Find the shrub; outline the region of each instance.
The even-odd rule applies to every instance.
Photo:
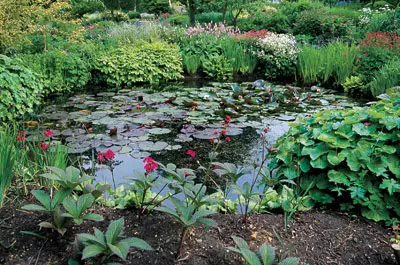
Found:
[[[308,0],[299,0],[301,1],[292,2],[286,1],[281,4],[279,9],[282,13],[288,17],[289,25],[293,26],[297,18],[298,14],[305,10],[320,9],[324,8],[323,4],[320,2],[312,2]]]
[[[331,204],[340,205],[342,210],[359,209],[364,217],[377,221],[396,221],[400,215],[400,184],[399,180],[400,174],[400,144],[400,101],[398,96],[390,101],[381,101],[370,107],[324,111],[307,118],[300,123],[292,124],[289,132],[279,139],[276,146],[278,150],[275,158],[286,176],[293,180],[297,178],[298,182],[303,189],[311,188],[309,194],[314,201],[323,204]]]
[[[180,25],[184,26],[185,25],[189,25],[189,17],[186,15],[176,14],[174,14],[168,17],[168,22],[172,25],[176,26]]]
[[[170,8],[168,0],[153,0],[151,1],[143,1],[140,6],[142,11],[153,14],[157,14],[158,15],[164,13],[171,13],[174,11]]]
[[[26,113],[31,113],[36,105],[40,104],[40,96],[44,87],[36,74],[26,67],[23,64],[19,59],[12,59],[0,54],[0,122],[22,117]]]
[[[238,23],[238,27],[243,31],[268,29],[267,30],[278,33],[287,33],[290,29],[289,22],[287,16],[279,12],[274,12],[270,14],[266,14],[262,12],[258,12],[253,16],[248,18],[240,19]]]
[[[353,26],[351,21],[349,19],[339,15],[340,16],[334,15],[325,15],[321,24],[322,36],[325,39],[346,39],[348,38],[350,34],[350,30]]]
[[[346,78],[344,83],[342,84],[344,89],[344,92],[354,95],[356,95],[362,93],[366,93],[365,88],[366,85],[363,83],[362,79],[358,76],[352,76]]]
[[[77,16],[81,16],[88,13],[102,12],[105,8],[103,2],[99,0],[72,0],[71,2],[72,8],[71,12],[72,14]]]
[[[90,75],[91,68],[89,63],[81,58],[79,54],[62,50],[55,50],[36,54],[29,54],[21,55],[21,57],[28,66],[40,75],[44,86],[44,90],[45,94],[57,92],[59,93],[68,92],[84,87],[88,83],[91,78],[91,73]]]
[[[400,85],[400,59],[396,59],[391,62],[384,66],[384,67],[374,74],[373,79],[374,80],[370,83],[370,87],[372,95],[376,97],[377,96],[384,93],[389,89],[397,85]]]
[[[257,45],[261,49],[258,53],[259,58],[264,61],[266,70],[266,76],[272,78],[291,76],[295,73],[298,52],[300,52],[296,46],[296,42],[294,36],[287,34],[278,34],[272,33],[267,36],[259,41]]]
[[[149,43],[142,41],[138,41],[130,45],[124,45],[108,52],[99,57],[97,67],[105,76],[108,83],[116,86],[129,85],[136,83],[155,83],[163,81],[176,80],[181,77],[182,65],[178,47],[176,45],[159,42]]]
[[[324,17],[322,9],[318,9],[320,10],[305,10],[298,14],[296,18],[295,25],[293,30],[295,34],[309,35],[314,36],[318,36],[322,34],[322,28],[321,28]]]
[[[199,23],[204,24],[211,23],[219,23],[224,22],[223,19],[223,14],[219,12],[210,12],[206,13],[196,14],[196,21]]]
[[[139,19],[141,17],[139,12],[133,11],[129,11],[127,14],[130,19]]]

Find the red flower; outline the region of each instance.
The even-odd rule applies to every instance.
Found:
[[[187,176],[190,176],[193,175],[187,172],[184,172],[184,174],[187,178]]]
[[[158,168],[158,164],[156,164],[154,160],[150,157],[148,157],[143,159],[143,162],[146,163],[144,167],[144,169],[145,169],[147,173],[149,173],[157,169]]]
[[[192,150],[188,150],[187,153],[189,155],[193,158],[195,158],[196,154],[196,152]]]
[[[232,122],[231,121],[231,117],[230,116],[226,116],[225,118],[225,122],[228,123]]]
[[[111,160],[115,158],[115,154],[111,149],[107,149],[104,153],[104,155],[103,153],[104,157],[108,160]]]
[[[44,131],[43,134],[45,137],[50,137],[55,134],[54,133],[52,130],[46,130],[48,131]]]
[[[96,154],[97,158],[101,163],[105,161],[105,159],[104,155],[100,152],[99,152]]]
[[[264,128],[263,132],[264,130],[264,133],[268,133],[268,128]]]
[[[140,105],[136,105],[136,110],[140,110]]]
[[[231,141],[230,137],[226,137],[225,140],[226,142],[230,142]]]
[[[26,140],[26,133],[23,131],[19,131],[18,133],[17,131],[16,137],[18,142],[25,142]]]
[[[214,165],[214,169],[218,169],[220,167],[218,165]]]
[[[40,149],[44,151],[45,151],[49,148],[49,144],[41,142],[40,145]]]
[[[222,135],[226,135],[226,129],[222,129],[221,131]]]
[[[214,131],[213,134],[216,135],[218,134],[218,131]]]
[[[214,137],[213,139],[212,137],[210,140],[211,143],[214,143],[215,141]]]
[[[365,127],[366,126],[370,126],[371,123],[369,122],[364,122]]]

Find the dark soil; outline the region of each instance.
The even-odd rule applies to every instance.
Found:
[[[144,252],[132,250],[124,264],[166,264],[177,264],[181,265],[192,264],[199,265],[244,264],[239,256],[227,250],[227,246],[234,246],[231,236],[235,235],[244,238],[255,251],[264,241],[276,247],[276,253],[279,260],[289,256],[300,257],[301,261],[309,264],[366,265],[385,265],[396,264],[390,246],[388,231],[380,225],[357,218],[353,218],[335,213],[315,211],[297,214],[286,233],[283,227],[282,216],[263,214],[251,216],[249,224],[241,224],[239,215],[225,215],[219,214],[212,217],[217,223],[220,228],[207,230],[203,227],[199,227],[192,231],[189,238],[185,241],[181,257],[175,259],[180,233],[179,226],[168,216],[157,213],[151,216],[142,217],[140,222],[135,211],[107,209],[96,211],[104,216],[104,221],[99,223],[87,222],[80,226],[71,227],[64,237],[58,236],[57,232],[39,231],[38,222],[45,220],[45,216],[35,213],[29,213],[17,210],[13,207],[8,206],[0,210],[0,264],[27,264],[31,265],[40,264],[67,264],[69,258],[73,256],[73,247],[71,243],[77,233],[86,232],[93,233],[93,225],[104,231],[110,222],[121,217],[125,217],[125,235],[143,238],[156,250],[152,252]],[[42,234],[45,238],[21,234],[20,231],[30,231]]]

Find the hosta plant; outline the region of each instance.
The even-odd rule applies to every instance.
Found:
[[[329,110],[317,113],[313,117],[309,117],[300,123],[292,124],[290,131],[277,141],[277,147],[276,159],[283,168],[286,175],[297,182],[304,189],[310,188],[309,194],[314,201],[321,204],[329,204],[334,202],[344,210],[360,210],[364,217],[377,221],[396,221],[400,216],[400,206],[398,202],[400,198],[400,100],[398,96],[394,96],[391,100],[381,101],[369,107],[346,109],[333,111]]]
[[[109,225],[105,233],[94,227],[94,235],[86,233],[78,234],[78,240],[85,246],[82,252],[82,260],[91,259],[96,264],[121,264],[109,261],[112,256],[117,256],[124,260],[125,260],[131,247],[134,247],[143,250],[153,250],[149,244],[142,240],[134,237],[126,238],[123,233],[124,218],[120,218]]]
[[[250,250],[249,246],[246,241],[239,237],[233,236],[232,237],[237,247],[237,248],[232,247],[228,247],[228,249],[241,255],[245,262],[245,264],[252,265],[273,265],[275,260],[275,248],[265,243],[261,246],[258,252],[256,253]],[[277,264],[280,265],[299,265],[299,258],[288,257]]]

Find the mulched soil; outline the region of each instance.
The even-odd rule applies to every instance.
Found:
[[[227,246],[234,246],[231,236],[235,235],[244,238],[255,251],[264,241],[276,247],[276,255],[280,259],[290,256],[301,258],[302,262],[318,265],[334,264],[341,265],[387,265],[396,264],[390,246],[388,230],[376,223],[331,212],[314,211],[299,213],[293,218],[293,222],[285,233],[281,215],[259,214],[251,216],[249,224],[242,224],[238,215],[225,215],[219,214],[211,216],[217,223],[219,228],[206,230],[203,226],[194,229],[185,243],[180,257],[175,259],[180,233],[179,226],[170,217],[160,213],[144,217],[139,221],[136,211],[108,209],[99,209],[95,211],[104,216],[104,222],[87,222],[80,226],[71,227],[65,236],[61,238],[56,232],[38,231],[38,223],[45,220],[45,216],[35,213],[28,213],[16,210],[10,205],[0,210],[0,264],[26,264],[30,265],[47,264],[67,264],[68,258],[72,257],[74,253],[72,243],[75,234],[83,232],[93,233],[93,225],[104,231],[110,222],[123,216],[125,220],[125,234],[129,236],[135,236],[145,240],[156,250],[152,252],[143,252],[132,250],[124,264],[144,265],[173,264],[184,265],[188,264],[199,265],[244,264],[239,256],[227,250]],[[31,231],[44,234],[46,239],[21,234],[20,231]]]

